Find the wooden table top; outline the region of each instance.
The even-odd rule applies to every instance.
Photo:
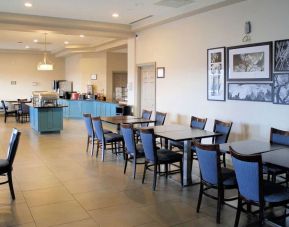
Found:
[[[268,152],[262,154],[262,157],[263,163],[271,164],[279,167],[286,170],[289,170],[289,147],[285,148],[283,148],[281,149],[275,150]]]
[[[155,121],[156,120],[144,119],[140,117],[130,116],[114,116],[112,117],[101,117],[101,120],[105,122],[117,125],[124,124],[133,124],[150,123],[154,123]]]
[[[220,151],[228,153],[229,151],[229,146],[230,146],[237,152],[241,154],[248,155],[263,153],[273,151],[279,149],[286,147],[285,146],[277,144],[272,144],[269,142],[253,140],[242,140],[244,141],[240,141],[232,142],[224,144],[220,144]]]

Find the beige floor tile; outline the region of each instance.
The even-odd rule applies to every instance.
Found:
[[[42,206],[32,207],[31,209],[32,215],[35,221],[37,226],[43,227],[57,225],[75,221],[84,219],[88,218],[88,215],[84,210],[77,202],[72,201],[70,202],[57,203],[55,204]]]
[[[25,203],[19,203],[21,204],[4,205],[0,205],[0,226],[12,226],[21,224],[30,223],[34,221],[31,215],[30,211],[28,207]]]
[[[23,193],[29,207],[37,206],[42,205],[46,205],[59,202],[69,201],[74,199],[71,195],[64,187],[60,186],[61,187],[55,187],[43,189],[36,190],[26,191]]]
[[[36,224],[33,222],[29,223],[20,225],[12,226],[15,227],[36,227]]]
[[[95,222],[99,224],[102,227],[116,227],[114,226],[123,227],[130,227],[152,222],[153,220],[150,216],[142,212],[140,208],[132,208],[125,206],[114,206],[116,207],[112,207],[95,210],[89,212],[90,215],[94,218]]]
[[[100,227],[100,225],[96,223],[93,219],[87,219],[83,220],[74,222],[67,223],[65,224],[59,225],[56,227]]]

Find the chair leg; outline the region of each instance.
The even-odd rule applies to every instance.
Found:
[[[102,160],[104,163],[105,151],[106,148],[104,143],[103,142],[101,148],[102,146]]]
[[[156,189],[157,174],[157,166],[159,165],[155,164],[154,165],[154,170],[153,185],[153,191],[157,190]]]
[[[10,172],[7,173],[7,174],[9,186],[12,199],[15,200],[15,195],[13,185],[12,177],[12,173]]]
[[[88,136],[87,140],[86,153],[88,152],[89,147],[90,137]]]
[[[96,150],[96,158],[98,156],[100,143],[99,143],[98,139],[96,142],[96,147],[97,145]]]
[[[133,179],[135,179],[136,173],[136,158],[134,155],[133,162]]]
[[[240,217],[242,206],[242,201],[240,197],[238,197],[238,203],[236,215],[235,220],[234,227],[238,227]]]
[[[167,179],[168,177],[168,164],[165,164],[165,175]]]
[[[128,160],[128,156],[129,155],[125,154],[125,161],[124,170],[124,174],[126,174],[127,164]]]
[[[226,154],[224,152],[223,157],[223,164],[225,168],[226,166]]]
[[[202,200],[203,190],[203,184],[201,181],[200,186],[199,194],[197,208],[197,213],[199,213]]]
[[[262,227],[264,223],[264,210],[262,206],[260,206],[259,215],[259,226]]]
[[[183,163],[184,162],[180,161],[180,167],[181,181],[181,186],[183,187],[184,186],[183,181]]]
[[[4,119],[4,123],[6,123],[7,119],[7,115],[5,113]]]
[[[144,184],[146,172],[147,166],[147,162],[145,162],[144,167],[143,176],[142,180],[142,184]]]
[[[218,189],[218,194],[217,209],[217,215],[216,220],[217,224],[220,224],[220,217],[221,211],[222,199],[222,195],[221,191],[222,191],[219,187]]]
[[[91,149],[91,156],[93,156],[94,150],[94,138],[92,136],[91,141],[92,144]]]

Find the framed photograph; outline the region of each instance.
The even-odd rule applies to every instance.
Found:
[[[289,72],[289,39],[285,40],[281,40],[275,41],[274,50],[274,71],[277,72]]]
[[[157,70],[157,78],[165,78],[165,67],[158,67]]]
[[[91,80],[97,80],[97,74],[92,74],[91,76]]]
[[[273,103],[276,104],[282,104],[289,105],[289,74],[274,74],[273,79]]]
[[[240,81],[244,80],[248,81],[252,80],[256,81],[260,81],[271,80],[272,72],[272,42],[264,42],[266,43],[261,43],[237,46],[227,48],[227,77],[228,81],[232,81],[236,80]]]
[[[221,47],[217,48],[207,49],[207,99],[213,101],[225,101],[225,70],[225,47]]]
[[[231,100],[247,101],[268,102],[272,102],[272,83],[229,83],[228,86],[228,99]]]

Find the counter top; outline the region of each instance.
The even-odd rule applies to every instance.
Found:
[[[31,103],[27,103],[29,104],[25,104],[30,107],[42,109],[41,108],[43,109],[46,108],[62,108],[69,107],[64,105],[50,106],[42,106],[34,105]]]
[[[96,102],[101,102],[106,103],[119,104],[118,102],[112,101],[106,101],[96,100],[90,99],[78,100],[64,99],[60,98],[61,100],[70,101],[81,101]]]

